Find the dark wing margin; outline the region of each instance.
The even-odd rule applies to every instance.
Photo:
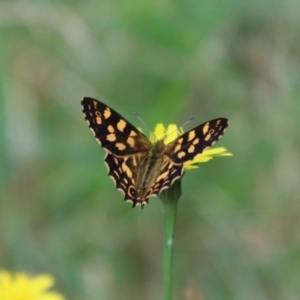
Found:
[[[86,97],[81,100],[82,107],[82,111],[89,126],[100,145],[110,153],[119,156],[124,156],[140,152],[143,152],[148,150],[150,143],[146,136],[114,110],[103,103],[93,98]]]
[[[195,156],[201,153],[206,149],[212,146],[223,135],[225,131],[228,126],[228,120],[225,118],[219,118],[207,122],[200,125],[192,129],[180,136],[174,141],[167,145],[165,153],[175,164],[182,164],[189,161],[193,160]]]

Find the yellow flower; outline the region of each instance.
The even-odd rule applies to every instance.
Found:
[[[33,277],[31,277],[24,273],[20,272],[13,274],[9,272],[5,271],[0,271],[0,300],[64,300],[65,298],[61,295],[57,293],[46,291],[53,286],[54,280],[52,276],[45,274],[40,275]]]
[[[168,144],[184,133],[183,129],[182,128],[178,128],[177,125],[173,124],[168,125],[168,126],[167,130],[162,123],[158,123],[160,124],[157,124],[154,131],[151,135],[150,137],[150,141],[153,142],[160,139],[164,139],[164,144]],[[193,160],[188,162],[184,164],[185,169],[188,170],[198,168],[198,163],[206,162],[212,159],[213,157],[218,156],[232,156],[232,154],[228,152],[226,148],[222,147],[218,147],[214,148],[205,150],[200,154],[196,156]]]

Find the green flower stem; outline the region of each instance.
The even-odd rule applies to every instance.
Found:
[[[181,179],[175,181],[173,185],[168,189],[163,191],[159,196],[163,203],[164,211],[164,290],[165,300],[172,300],[172,274],[173,252],[174,236],[175,224],[177,208],[178,201],[181,195]]]
[[[4,89],[5,69],[6,71],[4,60],[5,62],[4,53],[4,37],[4,29],[0,30],[0,99],[3,99],[3,101],[6,101],[5,95],[6,96]],[[4,107],[1,107],[1,108],[3,111]],[[3,118],[1,119],[4,119],[4,115]],[[1,110],[1,114],[2,112]]]
[[[165,300],[172,300],[172,274],[173,252],[174,234],[176,214],[177,208],[177,204],[174,200],[174,204],[170,201],[165,201],[164,206],[164,288]]]

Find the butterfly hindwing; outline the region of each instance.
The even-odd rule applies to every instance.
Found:
[[[184,168],[183,165],[175,165],[167,159],[163,165],[160,172],[155,181],[153,185],[149,187],[147,193],[143,199],[138,198],[138,191],[136,191],[136,183],[134,178],[137,170],[132,166],[132,160],[137,160],[138,162],[138,157],[134,158],[133,155],[125,159],[107,153],[104,160],[108,168],[108,175],[112,178],[115,183],[116,188],[122,191],[124,195],[124,200],[131,202],[133,207],[138,206],[142,206],[148,202],[149,198],[156,195],[157,196],[162,190],[170,187],[176,179],[182,176]]]
[[[151,194],[154,195],[159,195],[160,192],[165,189],[170,187],[176,179],[180,178],[182,176],[184,169],[183,165],[175,165],[171,162],[167,161],[163,166],[161,171],[155,183],[151,188]]]
[[[82,101],[82,109],[84,116],[100,145],[110,153],[119,156],[126,156],[135,153],[148,151],[150,143],[146,136],[145,136],[135,127],[110,107],[92,98],[85,97]]]
[[[135,189],[135,185],[134,180],[132,176],[132,172],[128,166],[125,159],[117,157],[114,156],[108,153],[107,153],[104,160],[108,168],[108,175],[112,178],[115,183],[116,188],[120,190],[124,193],[124,200],[129,200],[134,204],[133,206],[137,205],[136,204],[135,194],[136,195]]]
[[[192,129],[180,136],[174,141],[167,145],[165,153],[174,163],[178,164],[182,164],[189,161],[193,160],[195,156],[203,152],[207,148],[211,147],[223,134],[228,125],[228,120],[224,118],[219,118],[207,122],[200,125]]]

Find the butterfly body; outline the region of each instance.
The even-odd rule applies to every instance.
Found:
[[[142,205],[148,202],[148,198],[158,194],[162,186],[163,181],[159,177],[164,169],[163,175],[172,167],[172,163],[168,157],[164,153],[165,147],[163,139],[151,144],[148,152],[141,153],[133,155],[117,160],[113,155],[107,154],[105,161],[108,168],[109,174],[114,180],[117,188],[122,191],[126,190],[128,194],[131,198],[125,200],[133,201],[137,206]],[[174,172],[181,176],[183,172],[183,165],[174,167]],[[165,184],[170,183],[169,181],[164,181]],[[117,167],[121,165],[121,169]],[[132,184],[128,185],[129,181]],[[124,180],[118,180],[122,178]]]
[[[172,142],[166,145],[163,138],[152,143],[147,137],[115,111],[103,103],[91,98],[84,98],[82,101],[83,112],[87,121],[97,140],[107,153],[104,160],[108,168],[108,174],[114,181],[117,189],[121,190],[125,196],[125,200],[131,202],[133,206],[144,206],[148,201],[151,196],[158,195],[163,189],[168,188],[172,185],[174,181],[182,176],[184,169],[184,163],[190,161],[220,138],[228,125],[228,120],[224,118],[215,119],[200,125],[180,136]]]

